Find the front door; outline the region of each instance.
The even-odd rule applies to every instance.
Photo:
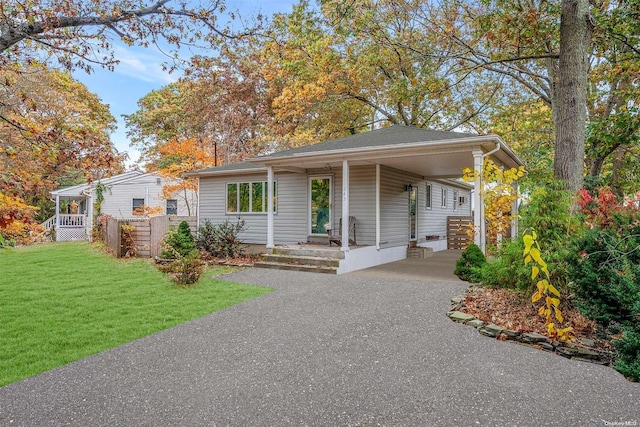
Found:
[[[410,187],[409,192],[409,235],[410,241],[416,241],[417,239],[417,187]]]
[[[332,214],[331,210],[332,192],[332,180],[330,176],[316,176],[309,178],[309,186],[310,222],[310,235],[327,235],[327,229],[331,228],[331,224]]]

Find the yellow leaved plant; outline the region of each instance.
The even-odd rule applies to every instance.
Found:
[[[525,248],[523,252],[525,266],[533,262],[532,268],[531,279],[534,280],[539,279],[536,283],[536,291],[532,296],[532,303],[536,303],[542,299],[545,303],[539,307],[538,314],[544,317],[548,335],[552,338],[567,342],[573,342],[575,338],[572,333],[573,327],[560,328],[559,324],[563,323],[564,319],[561,311],[559,308],[561,295],[558,289],[551,283],[549,273],[546,262],[542,259],[540,248],[535,231],[531,230],[524,233],[523,238]],[[554,322],[553,317],[558,323]]]

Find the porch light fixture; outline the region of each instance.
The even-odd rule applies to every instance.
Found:
[[[405,183],[404,191],[411,192],[413,188],[412,184],[411,183],[407,183],[406,185]]]

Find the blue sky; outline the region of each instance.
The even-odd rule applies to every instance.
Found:
[[[152,48],[129,47],[123,44],[117,44],[115,48],[115,56],[121,63],[111,72],[97,67],[91,75],[80,71],[74,72],[74,77],[87,86],[90,91],[98,95],[104,103],[109,105],[112,115],[118,120],[118,130],[111,135],[111,140],[120,152],[129,152],[128,166],[135,164],[140,154],[131,146],[130,148],[122,115],[134,113],[137,109],[137,101],[153,90],[158,89],[180,78],[180,72],[170,74],[162,70],[162,63],[168,59],[159,50]],[[289,13],[296,0],[226,0],[228,11],[239,11],[243,19],[260,14],[270,17],[275,13]],[[226,18],[222,18],[219,22],[224,23]]]

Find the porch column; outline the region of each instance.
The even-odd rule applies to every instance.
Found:
[[[347,160],[343,160],[342,175],[342,222],[341,237],[342,245],[341,250],[344,252],[349,251],[349,165]]]
[[[514,201],[512,207],[512,212],[511,237],[513,240],[518,234],[518,211],[519,191],[519,185],[516,180],[513,184],[515,194],[518,196]]]
[[[274,180],[273,173],[273,167],[269,166],[267,168],[267,183],[268,187],[267,196],[268,197],[267,206],[268,211],[267,214],[267,241],[266,248],[271,249],[275,248],[274,241],[274,226],[273,222],[274,220],[274,205],[273,201],[274,197],[273,184]]]
[[[376,249],[380,250],[381,233],[380,220],[380,215],[381,211],[380,206],[380,170],[381,168],[379,162],[376,166],[376,183],[375,194],[376,224]]]
[[[60,205],[59,201],[60,201],[59,195],[56,195],[55,208],[55,231],[56,241],[59,241],[60,221]]]
[[[85,217],[85,222],[86,220],[85,227],[86,231],[89,241],[92,241],[93,217],[93,201],[92,203],[93,198],[89,195],[85,200],[85,204],[86,204],[84,213]]]
[[[474,226],[475,230],[474,239],[474,243],[480,247],[484,253],[484,240],[485,242],[484,233],[485,229],[483,221],[483,205],[482,182],[483,160],[483,154],[482,150],[473,150],[474,170],[475,175],[474,184],[474,190],[472,199],[474,208]]]

